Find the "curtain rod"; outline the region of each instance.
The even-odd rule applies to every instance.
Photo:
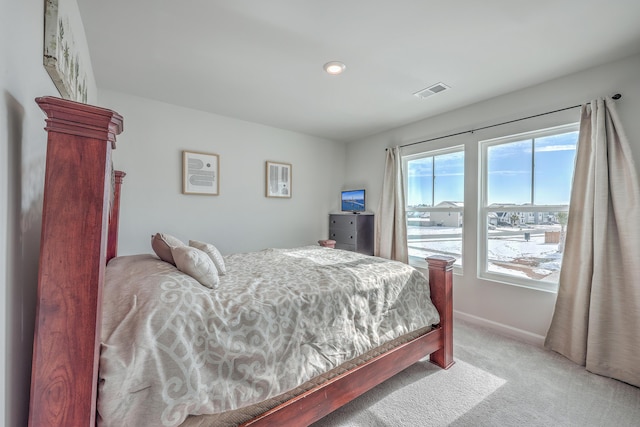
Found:
[[[423,143],[429,142],[437,140],[474,132],[504,125],[516,122],[538,117],[563,111],[580,107],[583,105],[580,104],[551,111],[534,115],[516,119],[496,124],[486,126],[475,129],[454,133],[447,135],[424,140],[406,144],[400,146],[401,148]],[[623,96],[619,93],[617,93],[612,96],[612,99],[616,100],[621,98]],[[385,151],[389,150],[385,147]],[[590,105],[590,102],[585,103]]]

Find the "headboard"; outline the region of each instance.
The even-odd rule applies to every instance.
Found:
[[[35,426],[64,425],[68,426],[95,425],[98,362],[102,288],[106,262],[116,255],[120,184],[125,173],[112,171],[111,155],[116,146],[116,136],[122,132],[123,120],[119,114],[110,110],[52,97],[42,97],[35,100],[47,116],[45,128],[48,132],[38,284],[33,356],[29,425]]]

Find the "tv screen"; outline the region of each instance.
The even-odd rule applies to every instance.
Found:
[[[360,212],[365,211],[365,189],[360,189],[358,190],[354,190],[342,191],[341,196],[341,211]]]

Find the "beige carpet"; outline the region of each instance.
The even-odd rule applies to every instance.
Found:
[[[450,370],[444,371],[425,361],[421,361],[315,424],[314,427],[450,426],[627,426],[640,426],[640,389],[618,381],[592,374],[557,354],[498,334],[457,319],[454,332],[454,352],[456,363]]]

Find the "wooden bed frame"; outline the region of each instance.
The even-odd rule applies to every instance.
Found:
[[[120,187],[125,173],[111,170],[111,154],[116,144],[116,136],[123,131],[123,118],[114,111],[51,97],[35,99],[47,116],[48,145],[47,149],[39,272],[38,294],[33,355],[29,426],[95,426],[101,315],[101,296],[106,263],[117,254],[117,243]],[[429,354],[432,362],[446,370],[453,364],[452,317],[452,266],[454,259],[449,257],[429,257],[429,276],[432,299],[441,316],[441,323],[431,331],[385,353],[243,424],[248,426],[285,425],[309,425]]]

